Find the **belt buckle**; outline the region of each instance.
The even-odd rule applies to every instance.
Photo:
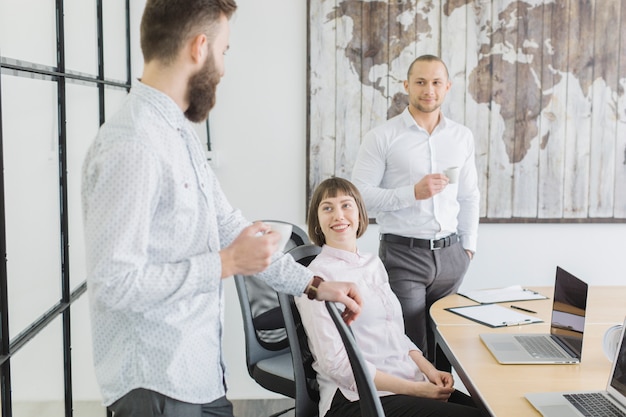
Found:
[[[435,239],[431,239],[430,242],[430,250],[438,250],[442,248],[440,247],[438,247],[433,244],[439,240]]]

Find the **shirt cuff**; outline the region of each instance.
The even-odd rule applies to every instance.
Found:
[[[461,236],[460,237],[460,241],[463,248],[472,252],[475,254],[476,253],[477,241],[477,237],[475,236],[471,236],[463,235]]]

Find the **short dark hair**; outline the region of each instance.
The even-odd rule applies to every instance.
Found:
[[[216,32],[215,28],[222,14],[229,19],[237,8],[235,0],[148,0],[143,13],[140,29],[141,46],[145,62],[149,62],[155,59],[168,63],[172,62],[178,54],[179,50],[186,40],[201,33],[205,33],[213,42]]]
[[[407,72],[407,80],[409,80],[414,64],[418,62],[439,62],[444,66],[446,73],[447,78],[449,79],[449,72],[447,67],[445,63],[440,57],[433,55],[426,54],[420,56],[413,61],[410,65]]]
[[[311,241],[316,245],[321,246],[325,244],[325,237],[322,233],[317,212],[322,200],[329,197],[336,197],[340,195],[347,195],[354,198],[359,212],[359,224],[356,237],[358,238],[364,234],[369,223],[369,220],[363,199],[359,191],[355,185],[349,181],[345,179],[337,177],[331,177],[321,182],[316,188],[311,199],[308,212],[308,231]]]

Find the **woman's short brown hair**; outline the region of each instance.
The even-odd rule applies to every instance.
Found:
[[[322,233],[317,212],[322,201],[327,198],[332,198],[342,195],[346,195],[354,198],[359,212],[359,225],[357,231],[357,238],[363,235],[367,228],[369,221],[363,198],[355,185],[345,179],[337,177],[333,177],[325,180],[318,185],[315,190],[311,199],[308,212],[308,233],[311,240],[316,245],[321,246],[325,244],[325,237]]]

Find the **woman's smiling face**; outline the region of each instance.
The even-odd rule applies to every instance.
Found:
[[[357,231],[359,228],[359,211],[355,199],[347,195],[341,195],[334,197],[327,197],[323,199],[318,207],[318,220],[327,245],[339,249],[355,252],[356,248]]]

